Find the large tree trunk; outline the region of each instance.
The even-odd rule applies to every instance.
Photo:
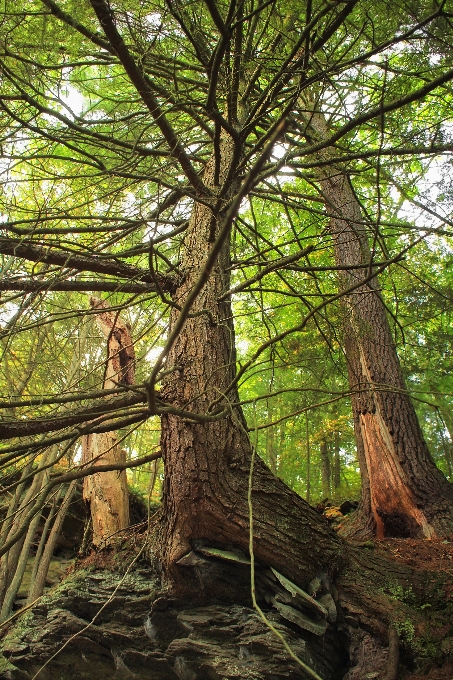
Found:
[[[160,554],[165,572],[176,590],[186,591],[199,586],[184,577],[187,571],[176,562],[202,541],[219,546],[237,546],[248,553],[249,535],[248,485],[252,449],[241,408],[232,405],[227,416],[215,421],[193,422],[174,415],[167,415],[162,420],[161,448],[165,466],[165,479]],[[171,349],[166,367],[175,369],[165,380],[161,396],[175,407],[183,408],[197,414],[206,414],[211,402],[222,396],[235,376],[234,332],[230,300],[217,301],[229,287],[229,243],[227,239],[203,289],[192,309],[192,313]],[[344,556],[343,542],[331,531],[326,521],[271,473],[261,460],[257,459],[253,475],[254,552],[260,562],[272,565],[301,585],[307,584],[319,568],[331,573],[341,566]],[[203,270],[214,237],[221,228],[224,217],[220,210],[213,221],[211,209],[196,203],[187,232],[183,264],[185,279],[173,298],[182,305]],[[229,139],[221,141],[220,181],[230,178],[227,199],[236,187],[232,165],[236,157]],[[209,186],[214,187],[213,160],[207,167],[204,179]],[[238,400],[237,390],[231,390],[223,402],[225,406]],[[179,312],[173,309],[170,327],[175,325]]]
[[[93,532],[93,543],[97,546],[106,546],[116,534],[129,526],[129,501],[126,470],[98,473],[84,479],[83,497],[90,504]],[[92,307],[99,310],[95,320],[107,339],[107,357],[104,381],[104,389],[112,389],[121,384],[131,385],[134,381],[135,371],[135,354],[131,337],[130,326],[118,318],[118,314],[107,311],[108,305],[97,298],[91,297],[90,302]],[[116,432],[110,432],[86,435],[82,439],[82,458],[85,464],[91,461],[95,465],[126,463],[126,452],[119,446]]]
[[[380,538],[387,536],[423,536],[428,538],[453,535],[453,488],[436,466],[425,443],[411,398],[407,393],[385,308],[380,292],[377,278],[373,278],[343,299],[344,327],[344,344],[348,370],[358,454],[362,477],[362,499],[359,514],[360,522],[350,526],[365,532],[373,531]],[[361,208],[352,188],[348,175],[341,168],[327,165],[319,169],[318,174],[327,212],[330,216],[330,229],[333,240],[336,264],[342,266],[370,265],[371,254]],[[365,268],[342,271],[339,276],[341,290],[346,290],[367,276],[369,269]],[[309,125],[319,139],[327,139],[329,135],[325,119],[321,112],[309,116]],[[320,153],[320,159],[334,159],[334,150],[329,149]]]

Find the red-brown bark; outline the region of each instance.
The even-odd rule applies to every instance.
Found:
[[[171,415],[162,417],[161,449],[165,464],[165,481],[159,550],[165,572],[176,590],[187,592],[198,585],[184,581],[185,568],[177,566],[177,561],[201,540],[220,545],[238,546],[248,553],[249,535],[248,484],[252,449],[241,408],[231,407],[229,414],[219,420],[196,423]],[[162,389],[163,399],[173,405],[200,414],[207,414],[211,402],[224,395],[235,375],[234,331],[230,298],[221,297],[230,288],[229,269],[229,243],[227,239],[210,275],[168,357],[167,368],[176,368],[167,377]],[[304,586],[320,568],[331,574],[341,566],[345,555],[343,543],[319,514],[275,477],[258,458],[253,475],[254,550],[258,560],[272,566]],[[223,213],[219,210],[214,219],[208,207],[198,204],[194,209],[186,236],[183,269],[186,275],[174,298],[179,304],[183,304],[202,271],[215,236],[222,227]],[[222,141],[220,182],[229,177],[230,192],[234,191],[236,182],[230,168],[236,150],[228,139]],[[206,170],[205,181],[214,188],[213,160]],[[237,392],[233,389],[224,399],[224,404],[237,401]],[[176,323],[179,312],[173,309],[171,327]]]
[[[377,278],[373,278],[343,299],[342,306],[344,317],[344,345],[351,390],[357,448],[362,477],[362,500],[359,513],[360,521],[350,526],[365,533],[374,532],[380,538],[387,536],[423,536],[427,538],[453,535],[453,487],[435,465],[422,434],[413,403],[407,392]],[[339,286],[345,290],[354,285],[368,274],[371,256],[363,215],[347,174],[343,170],[333,166],[326,166],[318,172],[322,193],[325,199],[337,266],[364,264],[364,269],[343,270],[339,275]],[[321,113],[309,116],[310,129],[321,139],[328,138],[326,121]],[[328,148],[320,157],[334,158],[334,151]]]

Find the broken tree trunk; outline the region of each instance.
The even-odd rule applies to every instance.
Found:
[[[356,523],[350,523],[351,530],[360,534],[375,533],[379,539],[386,536],[423,536],[427,538],[453,536],[453,487],[435,465],[422,434],[414,407],[405,385],[378,281],[375,276],[342,299],[344,342],[352,401],[357,448],[362,478],[362,500]],[[371,254],[364,217],[348,176],[343,167],[335,165],[335,149],[327,148],[318,153],[320,161],[330,162],[319,167],[317,172],[330,221],[336,264],[341,267],[350,266],[355,268],[339,272],[340,290],[348,290],[372,273]],[[322,113],[314,111],[313,103],[309,103],[303,116],[306,122],[308,137],[323,141],[329,138],[328,126]]]
[[[106,546],[115,534],[129,526],[129,505],[126,470],[97,473],[84,479],[83,498],[89,502],[92,519],[94,546]],[[96,315],[96,322],[107,339],[107,356],[103,389],[111,389],[121,385],[133,385],[135,374],[135,355],[130,326],[119,318],[119,314],[108,310],[109,305],[100,299],[92,297],[90,301],[91,306],[100,312]],[[108,432],[87,435],[82,438],[82,458],[84,463],[90,462],[94,465],[126,463],[126,454],[118,443],[116,432]]]

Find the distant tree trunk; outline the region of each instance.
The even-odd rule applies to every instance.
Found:
[[[453,473],[453,457],[452,453],[453,449],[453,419],[448,409],[438,404],[438,413],[440,417],[441,437],[443,445],[445,459],[447,466],[449,475],[451,480]],[[447,431],[449,440],[450,441],[446,441],[443,430],[445,427]],[[433,388],[434,391],[437,391]]]
[[[48,470],[43,470],[34,476],[30,485],[27,490],[24,483],[18,485],[11,501],[6,519],[3,523],[1,541],[2,546],[12,537],[23,523],[31,508],[36,507],[36,513],[32,518],[32,524],[27,533],[11,547],[9,551],[2,556],[0,564],[0,601],[2,618],[8,618],[21,583],[29,551],[45,500],[39,493],[45,487],[48,477]],[[48,465],[55,461],[58,453],[58,446],[53,446],[43,454],[40,462],[41,466]],[[31,471],[32,465],[28,464],[23,471],[23,478]]]
[[[0,617],[2,621],[9,617],[19,590],[25,570],[30,550],[41,515],[41,506],[39,511],[34,515],[23,539],[18,541],[2,558],[1,580],[2,588],[1,596],[2,600]],[[15,517],[10,530],[10,536],[14,534],[23,519],[24,515],[29,507],[29,501],[40,493],[45,488],[49,477],[47,469],[36,474],[19,507],[22,508]],[[57,447],[52,447],[42,458],[43,464],[52,462],[56,458]]]
[[[155,460],[150,464],[150,468],[149,472],[150,476],[150,479],[147,492],[148,496],[148,504],[151,499],[156,483],[160,464],[161,460]]]
[[[336,493],[340,487],[341,479],[341,470],[340,447],[340,433],[337,431],[335,431],[334,436],[334,457],[333,480],[333,486]]]
[[[320,444],[321,467],[322,487],[323,497],[328,499],[331,495],[331,466],[329,453],[327,443],[324,437]]]
[[[174,590],[200,596],[198,580],[176,563],[201,540],[217,545],[236,545],[248,553],[249,537],[248,483],[252,450],[243,414],[239,406],[233,406],[238,400],[237,389],[231,389],[224,404],[228,414],[216,420],[209,412],[209,404],[223,395],[235,376],[236,362],[231,299],[218,300],[230,287],[230,246],[227,238],[211,271],[204,274],[206,283],[167,358],[167,374],[160,395],[175,407],[188,409],[195,414],[208,416],[204,422],[191,421],[170,413],[162,418],[161,448],[165,467],[165,476],[161,531],[156,543],[166,575],[172,583]],[[318,513],[274,476],[261,460],[257,458],[253,475],[254,550],[258,561],[271,565],[300,584],[307,584],[320,568],[330,573],[339,568],[345,555],[343,543]],[[182,305],[202,273],[213,242],[224,223],[222,208],[196,203],[186,233],[182,265],[186,277],[174,294],[175,301]],[[237,187],[235,176],[240,154],[232,138],[222,138],[219,151],[220,165],[218,183],[227,182],[222,199],[223,206]],[[214,158],[207,165],[203,179],[210,188],[216,189]],[[175,307],[171,314],[171,330],[177,321],[180,312]]]
[[[306,499],[307,503],[310,503],[311,483],[311,471],[310,450],[309,427],[308,415],[306,412],[306,458],[307,470],[306,493]]]
[[[40,513],[36,513],[29,525],[24,542],[21,544],[22,548],[17,561],[13,566],[14,570],[12,579],[4,598],[0,615],[0,622],[8,619],[12,612],[14,603],[18,594],[26,567],[30,549],[40,520]]]
[[[453,532],[453,487],[437,468],[425,443],[411,399],[407,393],[385,308],[377,279],[373,278],[343,299],[344,327],[344,344],[351,390],[357,448],[362,477],[362,498],[359,516],[361,523],[351,526],[365,532],[374,532],[380,538],[387,536],[451,536]],[[344,168],[327,165],[319,167],[318,176],[328,212],[337,266],[364,265],[363,269],[350,269],[339,273],[340,289],[346,290],[368,275],[371,254],[361,208]],[[307,134],[326,140],[329,135],[325,118],[321,113],[306,112]],[[319,154],[320,160],[334,160],[334,150],[328,149]]]
[[[61,494],[63,490],[63,486],[62,485],[54,497],[45,522],[43,528],[34,560],[30,579],[30,585],[29,594],[36,580],[36,576],[39,564],[47,542],[48,537],[56,516],[59,511],[59,503]],[[28,598],[29,602],[31,601],[29,596]]]
[[[277,475],[277,454],[275,438],[275,433],[274,426],[269,426],[266,431],[266,446],[267,458],[269,462],[269,466],[273,474]],[[270,421],[272,418],[272,411],[270,408],[268,411]]]
[[[96,546],[107,545],[112,537],[119,531],[129,526],[129,504],[126,471],[119,472],[115,471],[98,473],[84,479],[83,498],[90,503],[93,532],[93,542]],[[107,356],[104,380],[104,389],[112,389],[122,384],[129,385],[133,384],[135,376],[135,356],[130,326],[122,321],[116,313],[107,310],[109,305],[93,296],[90,300],[91,306],[100,312],[96,315],[96,320],[107,340]],[[108,432],[88,435],[82,438],[82,458],[85,463],[91,461],[95,465],[126,463],[126,453],[118,444],[116,432]]]

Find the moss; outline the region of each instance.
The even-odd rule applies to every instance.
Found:
[[[399,636],[403,661],[419,671],[424,672],[434,666],[440,666],[449,654],[442,649],[442,641],[453,632],[453,603],[446,593],[446,579],[444,574],[435,575],[432,571],[421,582],[415,580],[413,584],[390,581],[378,590],[392,602],[392,611],[391,616]]]
[[[400,582],[392,581],[388,581],[380,590],[381,593],[385,595],[391,600],[395,602],[400,602],[413,608],[416,604],[416,598],[411,585],[403,586]]]
[[[16,670],[16,667],[5,657],[0,652],[0,673],[2,674],[7,672],[8,671],[12,671]]]

